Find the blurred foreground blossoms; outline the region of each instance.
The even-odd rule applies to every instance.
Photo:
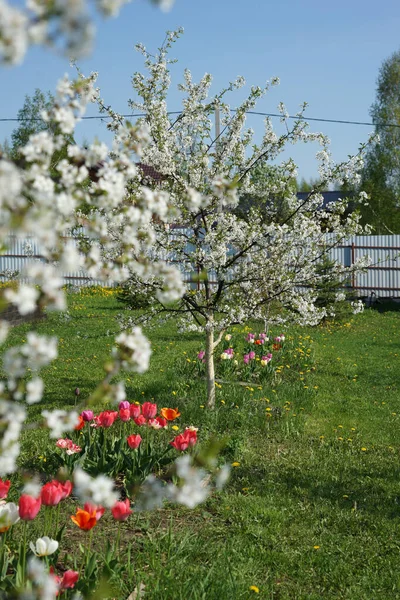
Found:
[[[145,115],[136,122],[146,126],[149,132],[149,144],[143,149],[142,162],[158,174],[147,182],[160,194],[168,194],[175,213],[175,221],[167,226],[161,220],[154,223],[154,242],[150,254],[153,259],[169,258],[192,276],[180,300],[171,305],[172,298],[162,292],[168,277],[156,277],[136,263],[125,288],[127,302],[139,293],[147,298],[148,311],[128,320],[129,324],[145,322],[154,317],[178,316],[182,330],[203,332],[205,336],[205,360],[209,408],[215,405],[214,353],[228,326],[254,319],[263,319],[267,324],[293,322],[303,325],[316,325],[327,315],[334,316],[334,306],[317,307],[318,288],[332,278],[344,283],[357,271],[368,266],[369,258],[361,259],[348,268],[336,263],[328,274],[321,274],[320,265],[331,249],[350,236],[368,232],[361,224],[357,206],[367,201],[364,193],[352,198],[353,208],[349,210],[347,197],[325,207],[322,192],[333,184],[358,182],[364,149],[343,163],[334,164],[329,151],[329,140],[322,133],[310,133],[303,117],[306,104],[302,106],[291,128],[285,106],[281,102],[278,107],[285,133],[276,134],[269,118],[265,119],[261,143],[255,144],[252,130],[245,128],[246,115],[278,80],[274,78],[262,87],[252,87],[246,99],[232,111],[226,96],[245,85],[241,76],[219,93],[211,95],[212,76],[206,73],[199,82],[194,82],[190,70],[185,70],[183,82],[177,87],[183,93],[182,110],[178,116],[168,114],[167,99],[171,83],[169,50],[183,31],[168,32],[165,43],[154,56],[140,43],[136,49],[143,55],[147,74],[135,73],[132,79],[135,98],[129,102],[131,109]],[[287,143],[317,142],[321,148],[317,154],[320,182],[304,199],[298,199],[293,182],[297,174],[296,166],[291,159],[272,165]],[[118,130],[124,119],[100,102],[100,109],[113,119],[108,128]],[[358,301],[354,306],[355,312],[363,306]],[[221,123],[214,130],[214,118]]]
[[[95,28],[90,13],[92,4],[103,17],[116,17],[123,5],[128,4],[131,0],[76,0],[26,0],[24,7],[16,6],[5,0],[0,0],[0,62],[8,64],[17,64],[22,62],[30,45],[46,45],[62,51],[69,56],[77,57],[87,54],[91,48],[95,33]],[[169,10],[173,4],[173,0],[150,0],[164,10]]]
[[[30,262],[21,274],[26,282],[14,287],[2,289],[0,299],[3,306],[8,302],[14,305],[21,315],[28,315],[37,309],[64,310],[66,303],[60,271],[84,269],[93,277],[116,282],[124,281],[133,268],[156,276],[167,271],[169,275],[166,285],[175,291],[182,289],[179,273],[164,262],[152,259],[147,251],[154,242],[153,222],[170,219],[168,195],[143,187],[140,172],[135,163],[141,156],[148,141],[148,130],[144,125],[134,126],[123,122],[116,130],[112,149],[99,142],[82,148],[73,142],[71,135],[89,103],[97,100],[100,94],[95,86],[96,73],[87,78],[80,76],[74,82],[65,77],[59,83],[53,107],[43,117],[50,122],[55,133],[43,132],[31,136],[26,146],[20,149],[21,160],[13,162],[5,156],[0,156],[0,235],[3,240],[11,233],[17,236],[34,231],[41,248],[42,261]],[[2,360],[7,376],[0,386],[1,442],[0,476],[15,471],[19,447],[18,438],[26,415],[24,405],[40,401],[44,390],[38,371],[57,357],[57,341],[30,332],[23,346],[8,349]],[[121,368],[141,373],[147,369],[151,352],[149,342],[137,327],[118,336],[112,356],[106,368],[104,380],[95,392],[95,397],[119,401],[125,399],[121,384],[113,385],[109,382]],[[42,412],[55,438],[77,425],[77,414],[58,410]],[[73,230],[81,233],[79,250],[67,240]],[[55,150],[63,150],[63,157],[54,164],[52,158]],[[1,322],[1,339],[3,343],[7,336],[7,324]],[[135,185],[136,195],[126,192]]]
[[[34,233],[40,248],[40,260],[33,260],[18,276],[17,285],[4,286],[0,292],[0,311],[12,304],[23,317],[40,310],[65,310],[66,302],[61,271],[84,269],[90,276],[104,281],[123,282],[132,271],[163,282],[156,292],[160,301],[178,300],[185,291],[179,271],[162,259],[150,255],[155,239],[154,223],[171,223],[177,214],[168,193],[144,185],[142,171],[137,167],[150,140],[150,131],[144,122],[135,125],[114,116],[112,127],[114,138],[111,149],[99,142],[82,146],[74,142],[74,130],[90,103],[97,102],[105,108],[96,85],[97,73],[85,77],[79,73],[75,81],[65,77],[59,82],[52,106],[41,116],[49,125],[48,130],[32,135],[15,160],[0,152],[0,240]],[[114,480],[100,472],[94,477],[77,467],[41,487],[37,478],[25,482],[18,504],[6,501],[11,481],[0,479],[0,533],[2,537],[0,551],[0,596],[51,599],[77,588],[76,598],[91,594],[99,585],[97,555],[90,550],[91,536],[83,552],[82,573],[69,568],[59,575],[55,572],[64,525],[59,529],[59,503],[73,492],[84,504],[71,519],[81,530],[93,529],[107,507],[118,522],[126,520],[132,512],[129,498],[122,501]],[[93,32],[86,0],[68,1],[27,0],[25,9],[13,7],[10,3],[0,0],[0,62],[14,64],[21,62],[30,44],[46,44],[76,56],[87,51]],[[57,340],[30,332],[21,346],[7,348],[3,356],[4,379],[0,383],[0,478],[18,471],[20,439],[30,404],[39,403],[46,391],[39,371],[57,357]],[[168,482],[151,477],[139,492],[143,508],[169,500],[193,508],[226,481],[228,469],[218,468],[215,461],[208,466],[187,455],[171,462]],[[121,369],[141,373],[147,370],[151,353],[150,345],[139,327],[133,327],[117,336],[108,362],[104,366],[104,375],[87,402],[125,403],[126,399],[124,384],[112,382]],[[80,453],[80,446],[60,437],[66,432],[79,430],[92,411],[75,412],[60,409],[42,411],[43,422],[29,424],[30,428],[46,425],[62,447],[66,444],[66,456]],[[169,444],[169,450],[182,452],[192,449],[196,439],[196,428],[189,427]],[[141,425],[159,429],[166,427],[167,420],[180,416],[177,409],[165,408],[166,417],[156,419],[145,416],[145,402]],[[28,523],[36,519],[44,504],[46,510],[43,535],[34,541],[27,539]],[[103,15],[116,15],[126,0],[97,0],[94,4]],[[131,435],[125,440],[131,452],[140,453],[141,435]],[[8,325],[0,318],[0,345],[7,341]],[[173,3],[169,0],[152,0],[166,10]],[[119,555],[119,536],[109,551]],[[78,248],[68,240],[79,235]],[[1,242],[0,252],[7,252],[6,242]],[[22,532],[14,537],[15,528]]]

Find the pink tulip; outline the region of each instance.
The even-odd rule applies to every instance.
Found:
[[[133,511],[131,510],[130,505],[129,498],[124,501],[116,502],[112,508],[111,509],[112,514],[115,519],[119,521],[125,521]]]
[[[84,421],[89,422],[93,420],[94,416],[94,415],[93,411],[89,410],[84,410],[83,412],[82,410],[81,417],[82,417]]]

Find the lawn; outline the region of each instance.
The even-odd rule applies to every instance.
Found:
[[[142,376],[128,374],[124,377],[129,402],[155,401],[159,406],[178,407],[182,415],[178,425],[197,425],[200,446],[216,435],[226,441],[219,460],[232,465],[231,479],[223,490],[192,511],[167,504],[166,508],[138,514],[124,523],[121,532],[121,559],[114,575],[105,568],[102,575],[110,580],[109,598],[125,598],[142,583],[147,600],[232,600],[250,598],[311,600],[328,599],[370,600],[400,598],[399,550],[400,482],[398,465],[400,444],[399,341],[400,312],[368,310],[346,322],[305,329],[288,329],[285,333],[289,349],[284,364],[275,358],[272,376],[261,384],[220,383],[217,388],[217,407],[211,412],[205,406],[205,382],[196,375],[196,354],[205,347],[199,334],[179,334],[172,322],[147,332],[153,349],[150,370]],[[102,365],[106,361],[118,328],[116,317],[123,309],[111,290],[87,291],[69,295],[69,312],[64,315],[52,314],[37,326],[38,333],[59,336],[59,358],[42,373],[47,387],[43,402],[28,409],[30,422],[37,421],[42,409],[69,408],[84,401],[103,374]],[[54,445],[44,428],[24,433],[21,458],[22,471],[40,470],[44,477],[52,475]],[[64,509],[66,526],[59,564],[79,558],[79,545],[85,538],[69,519],[70,504]],[[98,524],[91,548],[100,552],[116,533],[116,525],[108,514]],[[13,345],[22,341],[30,326],[14,327],[8,343]],[[40,517],[32,523],[31,540],[42,534]],[[244,329],[233,330],[234,340],[244,337]],[[251,330],[261,331],[261,327],[251,323]],[[18,497],[14,487],[9,499]]]

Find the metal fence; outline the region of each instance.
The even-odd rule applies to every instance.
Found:
[[[372,261],[366,272],[355,275],[350,284],[359,297],[375,296],[383,298],[400,298],[400,235],[380,235],[378,236],[355,236],[341,242],[329,251],[330,258],[336,262],[345,266],[350,266],[360,257],[369,255]],[[11,273],[20,272],[29,261],[38,260],[43,260],[40,250],[40,246],[34,235],[27,235],[23,238],[11,234],[3,241],[8,250],[0,256],[0,279],[6,279]],[[85,271],[62,273],[65,284],[71,284],[76,286],[99,285],[104,285],[103,281],[92,279]],[[194,278],[195,273],[187,272],[182,272],[183,278],[189,284]],[[328,246],[333,242],[332,234],[326,234],[326,242]],[[76,243],[75,239],[71,234],[71,239]],[[106,285],[113,285],[109,281]]]

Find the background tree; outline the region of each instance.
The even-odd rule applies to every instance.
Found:
[[[167,101],[170,80],[168,51],[178,36],[176,32],[167,34],[166,42],[155,56],[140,45],[138,49],[144,56],[148,74],[135,73],[132,80],[136,98],[129,103],[132,110],[145,114],[140,122],[148,127],[150,144],[143,151],[142,161],[161,175],[154,183],[160,203],[166,194],[176,217],[170,227],[155,220],[152,257],[168,258],[177,263],[183,272],[193,274],[181,298],[164,293],[165,282],[171,280],[168,270],[157,277],[149,276],[143,267],[132,269],[130,282],[133,294],[148,292],[152,302],[150,313],[138,316],[138,323],[152,316],[169,314],[178,317],[182,329],[204,333],[208,406],[213,407],[215,403],[214,353],[227,328],[236,323],[243,323],[253,318],[281,324],[292,321],[302,324],[317,324],[326,313],[325,307],[320,309],[315,305],[317,284],[322,279],[317,268],[327,250],[350,235],[362,232],[356,211],[344,218],[347,200],[338,201],[329,212],[322,209],[323,199],[321,192],[332,182],[356,174],[361,165],[359,155],[340,165],[332,164],[325,136],[309,133],[301,111],[291,129],[284,104],[278,105],[287,129],[280,137],[274,131],[270,119],[266,119],[263,137],[259,145],[253,142],[253,131],[245,128],[246,114],[268,90],[269,84],[264,88],[252,87],[247,97],[232,115],[226,96],[245,84],[242,77],[228,85],[220,93],[210,97],[211,76],[207,74],[196,84],[187,69],[179,89],[183,94],[181,115],[172,117],[168,114]],[[291,158],[272,168],[268,161],[276,161],[286,142],[319,141],[323,148],[318,155],[320,182],[303,200],[297,199],[294,181],[296,167]],[[221,115],[221,134],[216,139],[214,131],[214,117],[217,104]],[[237,210],[238,197],[252,198],[247,211]],[[122,117],[108,110],[117,131]],[[141,190],[132,188],[134,207]],[[337,266],[335,277],[343,276],[346,269]],[[331,232],[329,244],[324,245],[325,231]],[[120,230],[115,232],[116,239],[125,231],[122,223]]]
[[[18,125],[11,135],[11,144],[10,153],[13,158],[17,157],[19,153],[19,149],[25,146],[28,142],[31,135],[44,131],[49,131],[51,134],[51,129],[54,125],[44,121],[42,117],[43,111],[49,111],[54,102],[54,98],[50,92],[43,93],[40,89],[36,88],[33,96],[26,95],[23,106],[17,113],[17,118],[20,120]]]
[[[380,143],[373,141],[369,146],[362,178],[361,186],[370,196],[369,206],[363,208],[363,218],[373,226],[377,233],[400,233],[400,51],[394,53],[382,63],[377,80],[376,99],[369,110],[375,126],[375,130],[380,139]]]
[[[309,192],[319,184],[320,182],[318,178],[311,178],[307,181],[304,177],[298,182],[297,183],[297,191],[302,192]]]

